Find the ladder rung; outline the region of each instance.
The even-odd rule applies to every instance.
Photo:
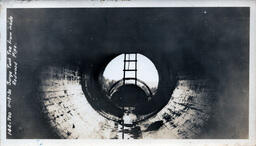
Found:
[[[123,80],[138,80],[135,78],[127,77],[129,78],[123,78]]]
[[[137,60],[124,60],[124,62],[137,62]]]
[[[122,71],[137,71],[137,69],[127,69],[129,70],[125,69]]]

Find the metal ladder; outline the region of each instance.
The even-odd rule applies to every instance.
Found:
[[[131,81],[133,82],[134,80],[134,84],[137,85],[137,53],[128,53],[130,54],[124,53],[124,59],[123,76],[123,85],[124,85],[128,82],[126,81]],[[122,122],[122,139],[124,139],[124,119]],[[123,110],[124,112],[124,108],[123,106]]]
[[[135,85],[137,85],[137,53],[128,53],[130,54],[125,53],[124,56],[124,61],[123,76],[123,85],[125,85],[128,80],[133,80]],[[131,73],[133,74],[128,74]]]

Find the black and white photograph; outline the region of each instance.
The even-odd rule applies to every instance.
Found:
[[[67,0],[59,1],[7,1],[0,2],[1,47],[0,56],[0,96],[3,97],[0,104],[0,145],[33,146],[69,146],[88,145],[166,145],[206,145],[231,146],[235,145],[256,146],[256,111],[255,41],[255,0],[226,0],[222,2],[214,0],[207,2],[199,1],[157,1],[109,0],[71,1]]]
[[[249,132],[249,37],[250,7],[208,7],[150,8],[13,8],[7,9],[7,49],[7,87],[6,134],[8,139],[247,139]]]

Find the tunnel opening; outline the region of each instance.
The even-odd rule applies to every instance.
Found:
[[[139,53],[124,53],[117,56],[110,61],[106,66],[103,72],[99,77],[100,83],[101,84],[104,91],[108,94],[112,95],[113,94],[108,92],[112,92],[113,87],[128,84],[132,84],[140,87],[144,90],[149,90],[148,93],[153,95],[157,92],[159,81],[159,74],[156,67],[152,61],[150,59],[143,55]],[[148,88],[149,89],[144,89],[144,88]]]
[[[121,121],[124,114],[124,110],[115,105],[116,103],[112,101],[111,96],[115,94],[118,89],[124,84],[122,83],[123,77],[123,57],[124,53],[120,53],[115,56],[111,55],[111,56],[106,55],[104,60],[104,57],[102,57],[101,62],[95,62],[83,70],[81,70],[81,80],[82,88],[86,97],[88,101],[95,110],[104,117],[111,120],[119,122]],[[151,85],[147,87],[147,82],[143,81],[138,78],[137,83],[137,89],[144,93],[142,97],[148,100],[143,100],[143,102],[139,102],[136,107],[131,108],[136,115],[135,123],[143,121],[148,118],[152,116],[160,110],[167,104],[171,97],[169,95],[173,90],[176,84],[175,71],[176,70],[172,70],[172,64],[166,61],[165,57],[157,58],[157,53],[152,54],[149,52],[137,52],[146,57],[154,66],[157,71],[157,79],[156,86],[152,87]],[[121,73],[117,79],[120,81],[120,86],[117,87],[110,97],[110,93],[109,95],[110,87],[116,82],[107,82],[112,84],[107,86],[104,82],[106,75],[104,78],[104,72],[111,61],[112,61],[119,56],[121,56],[120,63]],[[126,85],[135,85],[135,81],[126,82]],[[114,73],[113,69],[109,74]],[[150,72],[146,72],[146,74],[150,74]],[[132,53],[131,51],[126,53]]]

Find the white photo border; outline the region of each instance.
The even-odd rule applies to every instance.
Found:
[[[90,145],[102,145],[106,146],[109,145],[113,146],[118,145],[157,145],[166,146],[173,145],[177,146],[194,145],[205,145],[209,146],[214,145],[214,146],[231,145],[256,146],[256,75],[256,59],[255,36],[255,10],[256,0],[207,0],[209,1],[201,0],[184,0],[180,1],[176,0],[165,0],[161,1],[153,0],[146,1],[140,0],[141,1],[129,0],[100,0],[82,1],[62,0],[60,1],[6,1],[0,2],[0,23],[1,29],[0,40],[0,83],[1,111],[0,116],[1,128],[0,133],[1,141],[0,145],[5,146],[52,146],[50,145],[59,146],[67,146]],[[7,8],[11,8],[106,8],[117,7],[180,7],[250,7],[250,40],[249,85],[249,139],[173,139],[169,140],[163,139],[151,140],[153,139],[145,140],[147,139],[137,140],[88,140],[84,139],[74,140],[70,140],[26,139],[6,139],[6,32],[7,34],[6,25]]]

